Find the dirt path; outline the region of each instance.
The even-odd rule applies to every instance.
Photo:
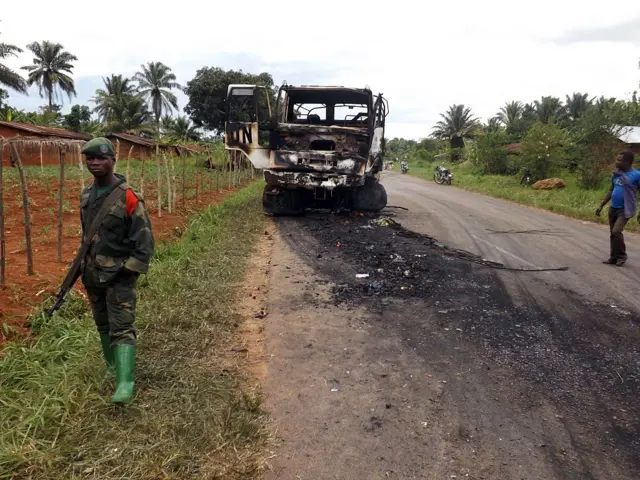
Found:
[[[391,478],[450,479],[618,479],[640,477],[640,367],[637,354],[640,318],[630,302],[628,311],[581,295],[581,286],[553,278],[572,272],[519,273],[518,282],[504,283],[516,275],[467,261],[427,236],[373,223],[366,217],[311,214],[303,218],[278,220],[271,267],[265,331],[267,372],[264,382],[268,407],[277,426],[280,443],[271,460],[266,479],[364,479]],[[418,206],[413,213],[424,232],[433,206]],[[404,200],[391,181],[390,203],[397,205]],[[536,252],[542,247],[536,238],[522,248]],[[547,266],[564,257],[551,251],[546,259]],[[531,219],[513,205],[513,218]],[[392,218],[410,223],[409,214],[403,211]],[[544,292],[544,298],[536,302],[530,292]],[[357,279],[356,273],[369,273],[369,278]],[[433,236],[447,234],[434,228]],[[562,308],[548,308],[559,301]],[[562,291],[554,282],[565,283]],[[507,221],[509,229],[519,228]]]

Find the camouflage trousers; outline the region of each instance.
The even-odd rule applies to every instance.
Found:
[[[137,275],[118,276],[106,286],[97,286],[84,283],[87,291],[97,329],[100,334],[109,334],[112,346],[123,344],[136,345],[136,332],[134,327],[136,303],[136,291]]]

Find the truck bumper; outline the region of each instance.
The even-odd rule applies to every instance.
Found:
[[[300,188],[309,189],[324,188],[328,190],[332,190],[338,187],[358,187],[364,185],[365,180],[365,176],[359,175],[333,174],[322,172],[298,172],[284,171],[264,170],[264,176],[265,180],[268,185],[273,185],[285,188]]]

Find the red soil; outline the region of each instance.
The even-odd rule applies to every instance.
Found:
[[[28,187],[30,206],[34,275],[27,275],[27,260],[21,190],[18,185],[4,184],[6,250],[6,285],[0,289],[0,344],[8,338],[29,335],[28,318],[31,312],[56,291],[73,259],[80,242],[79,197],[81,188],[77,181],[66,181],[64,197],[66,204],[63,217],[63,234],[62,263],[57,263],[57,241],[58,181],[52,179],[48,186],[32,182]],[[156,195],[153,185],[147,184],[145,188],[146,205],[150,213],[156,244],[178,238],[184,230],[188,216],[210,205],[217,204],[234,191],[228,188],[218,191],[207,191],[206,183],[196,203],[196,198],[187,198],[185,206],[178,194],[177,211],[170,214],[163,210],[162,217],[158,217]],[[8,326],[9,335],[3,334],[2,323]],[[80,281],[76,285],[79,293],[84,294]],[[195,184],[187,188],[193,196]]]

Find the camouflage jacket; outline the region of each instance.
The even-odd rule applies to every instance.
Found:
[[[83,240],[104,201],[115,187],[122,191],[121,196],[110,209],[93,239],[84,261],[83,272],[83,283],[91,285],[103,285],[114,281],[124,267],[131,272],[146,273],[154,250],[154,240],[150,220],[143,201],[125,181],[123,176],[116,174],[118,182],[110,189],[98,196],[93,184],[85,188],[81,195],[80,210]]]

